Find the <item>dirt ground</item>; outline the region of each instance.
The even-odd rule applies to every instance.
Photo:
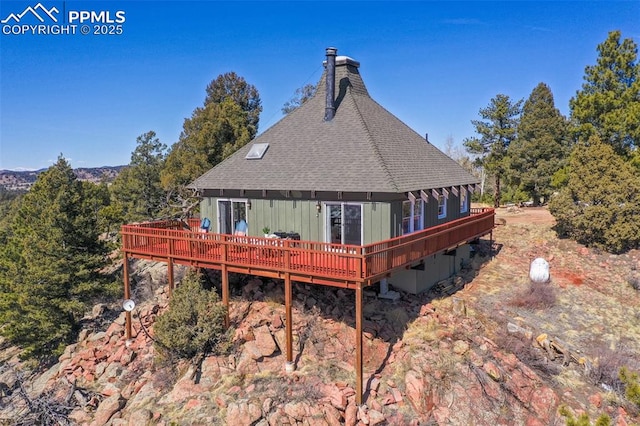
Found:
[[[617,374],[617,365],[624,364],[637,369],[640,365],[640,293],[635,287],[640,280],[640,251],[636,249],[619,256],[588,248],[573,241],[558,238],[553,230],[554,220],[546,207],[526,208],[497,208],[494,234],[494,259],[479,266],[473,279],[462,292],[479,315],[495,326],[494,333],[498,339],[509,323],[531,330],[534,338],[544,333],[587,362],[592,371],[586,371],[564,369],[551,378],[558,390],[579,393],[594,384],[606,389],[605,379],[598,383],[594,369],[603,374]],[[552,291],[553,301],[545,307],[528,306],[522,299],[532,284],[528,276],[531,260],[541,257],[549,262],[551,279],[544,289]]]

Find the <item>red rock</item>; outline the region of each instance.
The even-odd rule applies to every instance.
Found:
[[[119,335],[123,335],[124,330],[122,326],[114,322],[107,328],[106,333],[107,336]]]
[[[278,349],[275,342],[268,327],[265,325],[254,329],[255,343],[261,354],[266,357],[270,356]]]
[[[342,424],[341,420],[342,418],[338,410],[332,406],[328,404],[324,404],[322,409],[326,422],[331,426],[341,426]]]
[[[108,362],[119,362],[124,354],[128,349],[124,346],[122,346],[118,348],[116,352],[111,355],[108,359]]]
[[[129,421],[129,426],[136,426],[147,425],[152,418],[152,414],[149,410],[145,409],[139,409],[130,414]]]
[[[225,395],[217,395],[215,398],[215,403],[221,408],[226,408],[228,405],[228,400],[229,398]]]
[[[386,406],[386,405],[390,405],[395,403],[396,402],[394,397],[391,393],[387,393],[383,398],[382,400],[382,404]]]
[[[622,407],[618,407],[618,416],[616,422],[616,426],[628,426],[627,418],[627,414],[626,410]]]
[[[438,425],[439,424],[448,424],[451,416],[450,411],[447,407],[443,407],[442,406],[435,408],[432,412],[432,414]]]
[[[226,422],[230,425],[248,425],[253,424],[259,420],[262,416],[262,412],[260,408],[254,404],[243,401],[238,403],[233,402],[228,404]]]
[[[602,404],[603,399],[601,395],[602,394],[597,393],[597,394],[590,395],[588,399],[590,403],[590,404],[598,408],[600,408]]]
[[[113,384],[109,383],[104,386],[100,393],[105,396],[108,397],[112,396],[112,395],[120,393],[120,389],[116,386]]]
[[[409,370],[405,376],[405,381],[406,395],[409,400],[413,405],[418,412],[422,413],[424,398],[425,390],[424,383],[421,377],[413,370]]]
[[[519,369],[513,370],[509,379],[505,382],[505,386],[516,396],[516,398],[526,405],[529,405],[533,388],[534,383],[525,376]]]
[[[327,387],[326,392],[328,394],[328,398],[332,406],[340,410],[345,410],[347,403],[347,398],[341,389],[335,386]]]
[[[552,416],[556,411],[556,407],[558,404],[558,397],[555,392],[548,387],[544,386],[535,390],[531,396],[531,407],[541,420],[548,423]]]
[[[526,419],[525,426],[545,426],[545,424],[543,423],[538,419],[532,416],[530,416]]]
[[[390,391],[394,399],[394,402],[398,403],[399,402],[403,401],[402,393],[401,393],[399,389],[395,388],[391,388]]]
[[[502,377],[502,376],[497,366],[491,361],[487,361],[483,366],[483,370],[495,381],[500,381]]]
[[[187,410],[196,408],[201,406],[202,405],[202,401],[196,398],[188,400],[184,406]]]
[[[128,351],[123,353],[123,354],[120,360],[120,363],[124,366],[128,365],[136,356],[136,352],[132,351],[134,350],[130,350]]]
[[[81,351],[75,356],[81,360],[89,360],[94,358],[94,350],[92,349],[85,349]]]
[[[345,413],[345,426],[355,426],[357,422],[357,417],[358,409],[356,405],[355,404],[351,404],[346,408]]]
[[[273,315],[271,322],[271,328],[274,329],[278,329],[282,327],[283,325],[282,319],[281,319],[280,315],[276,313],[276,314]]]
[[[302,419],[309,416],[310,410],[308,404],[304,402],[300,401],[298,402],[292,402],[284,404],[284,412],[289,416],[297,420],[298,421],[302,421]]]
[[[94,417],[94,421],[90,424],[93,426],[101,426],[106,424],[111,418],[116,413],[124,406],[126,401],[123,399],[119,393],[117,393],[109,397],[102,401],[96,410]]]
[[[374,426],[379,424],[383,424],[385,422],[385,418],[381,411],[374,410],[372,409],[367,412],[369,419],[369,426]]]

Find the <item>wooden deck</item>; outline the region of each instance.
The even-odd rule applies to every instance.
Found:
[[[286,371],[293,367],[293,354],[292,283],[296,281],[355,289],[356,352],[355,357],[356,383],[356,403],[363,404],[363,288],[376,282],[393,272],[420,261],[428,256],[448,251],[492,232],[494,225],[494,209],[472,209],[469,216],[415,233],[364,246],[341,245],[316,242],[227,235],[198,232],[199,221],[157,221],[123,226],[121,230],[124,265],[124,298],[129,299],[131,295],[129,277],[129,258],[140,258],[166,262],[168,267],[169,295],[174,287],[173,263],[221,270],[222,302],[229,308],[229,271],[261,276],[281,278],[284,282],[286,346],[283,350],[286,354]],[[132,314],[126,311],[126,339],[132,338]],[[224,323],[229,324],[228,313]]]
[[[428,256],[446,251],[490,233],[494,226],[494,209],[472,209],[470,216],[407,235],[363,246],[342,245],[308,241],[277,239],[198,232],[199,220],[191,220],[187,223],[179,221],[150,222],[123,226],[121,231],[123,252],[129,257],[156,260],[204,268],[221,269],[224,264],[228,271],[269,277],[282,278],[287,274],[296,281],[351,288],[361,283],[365,286],[373,284],[393,271],[415,263]]]

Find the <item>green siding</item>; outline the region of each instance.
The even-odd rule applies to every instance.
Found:
[[[323,201],[320,214],[317,213],[316,200],[269,200],[251,199],[251,209],[247,210],[247,220],[249,227],[249,235],[256,236],[263,236],[262,229],[266,226],[270,228],[270,232],[298,232],[303,240],[325,241],[325,215],[326,207]],[[392,238],[402,235],[402,201],[388,202],[362,202],[363,208],[363,243],[367,244]],[[424,227],[431,227],[468,215],[468,212],[460,214],[459,197],[450,192],[447,203],[447,216],[443,219],[437,219],[437,201],[429,197],[429,202],[424,204]],[[203,198],[200,207],[201,217],[209,217],[212,223],[212,232],[218,232],[217,203],[218,198]],[[231,199],[239,202],[243,199]],[[350,201],[349,204],[359,204]]]
[[[325,206],[323,202],[319,215],[316,206],[317,200],[269,200],[251,199],[251,208],[247,212],[247,220],[249,227],[249,236],[263,236],[262,229],[266,226],[270,228],[270,232],[295,232],[300,234],[301,239],[315,241],[324,241],[325,233]],[[392,237],[392,227],[394,220],[391,210],[391,204],[383,202],[364,202],[362,211],[363,217],[363,243],[366,244],[387,239]],[[218,232],[217,206],[217,198],[204,198],[200,205],[201,217],[209,217],[212,223],[212,232]],[[353,202],[349,204],[359,204]]]

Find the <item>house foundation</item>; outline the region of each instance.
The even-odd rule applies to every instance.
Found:
[[[429,290],[438,282],[449,278],[457,273],[461,271],[463,265],[468,263],[470,259],[471,251],[469,244],[464,244],[452,250],[442,253],[438,253],[424,258],[419,262],[414,264],[412,267],[395,271],[390,275],[389,282],[394,288],[399,289],[412,294],[419,294]]]

